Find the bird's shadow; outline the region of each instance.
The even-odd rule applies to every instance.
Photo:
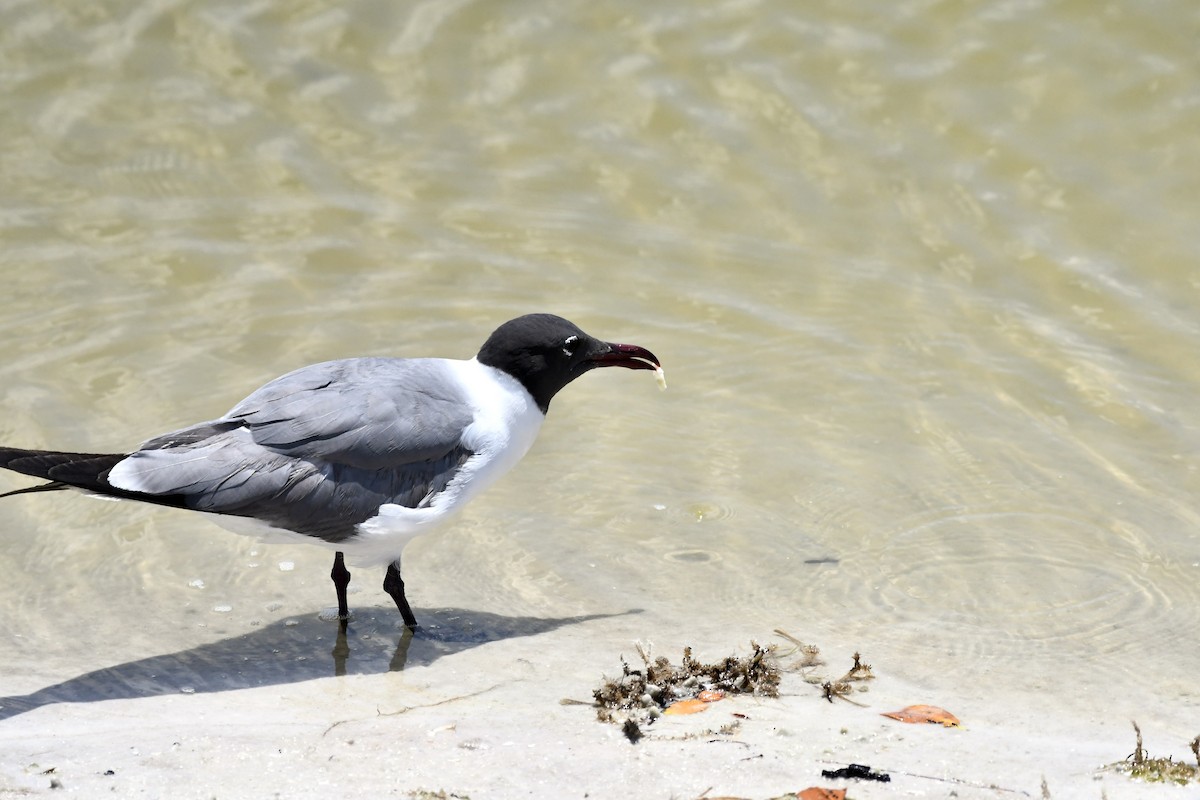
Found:
[[[437,659],[492,642],[546,633],[564,626],[623,614],[592,615],[558,618],[512,617],[461,609],[423,609],[421,626],[415,632],[394,621],[394,609],[382,624],[368,612],[359,621],[339,622],[304,616],[286,618],[244,634],[170,654],[141,659],[89,672],[25,695],[0,697],[0,721],[47,705],[149,697],[173,694],[209,693],[300,682],[329,676],[380,673],[431,664]]]

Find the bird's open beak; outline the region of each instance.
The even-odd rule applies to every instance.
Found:
[[[592,357],[591,361],[598,367],[605,367],[618,366],[632,369],[661,370],[661,363],[655,355],[644,348],[635,345],[611,343],[607,343],[609,350]]]

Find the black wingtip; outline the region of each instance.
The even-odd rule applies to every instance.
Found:
[[[0,499],[17,495],[69,489],[69,485],[61,482],[54,481],[47,483],[0,493]]]
[[[0,447],[0,466],[23,474],[49,481],[49,484],[17,490],[8,494],[51,490],[71,487],[104,493],[112,490],[107,481],[108,471],[127,456],[119,454],[97,454],[34,450]]]
[[[186,496],[178,494],[154,495],[120,489],[111,485],[107,480],[110,470],[128,456],[124,454],[98,454],[34,450],[0,447],[0,467],[48,481],[46,484],[14,490],[0,495],[0,497],[72,488],[95,494],[174,507],[188,507]]]

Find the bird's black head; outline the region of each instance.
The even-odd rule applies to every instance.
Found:
[[[481,348],[477,356],[479,362],[511,374],[529,391],[541,410],[545,413],[553,396],[571,381],[588,371],[597,367],[618,366],[634,369],[655,369],[661,366],[657,358],[647,350],[638,346],[604,342],[587,334],[571,322],[555,315],[542,313],[527,315],[508,321],[495,330]]]

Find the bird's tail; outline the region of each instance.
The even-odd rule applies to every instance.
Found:
[[[46,480],[47,483],[3,493],[0,497],[35,492],[72,488],[114,496],[129,496],[129,494],[114,488],[107,481],[108,472],[126,456],[122,454],[92,454],[23,449],[0,447],[0,467]]]

